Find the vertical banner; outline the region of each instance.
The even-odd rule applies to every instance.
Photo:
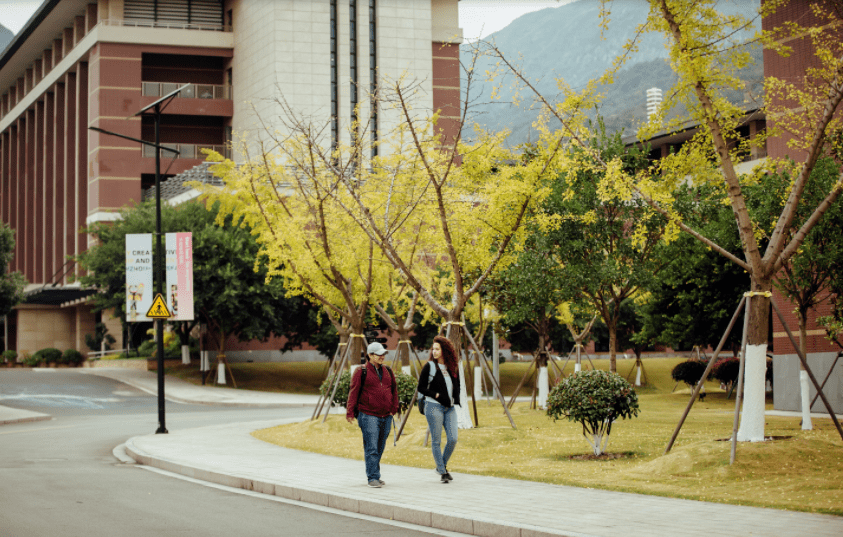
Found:
[[[172,315],[169,320],[180,321],[194,320],[193,285],[192,245],[192,233],[166,233],[166,294],[167,306]]]
[[[152,322],[145,315],[152,304],[153,296],[152,234],[126,234],[126,322]]]

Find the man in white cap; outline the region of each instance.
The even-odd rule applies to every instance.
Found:
[[[392,424],[392,416],[397,413],[399,406],[397,387],[394,374],[391,369],[383,364],[387,351],[379,342],[373,342],[367,348],[368,362],[356,370],[351,381],[348,400],[346,405],[347,411],[346,419],[351,424],[356,417],[363,436],[364,454],[368,486],[378,488],[385,484],[380,475],[380,462]]]

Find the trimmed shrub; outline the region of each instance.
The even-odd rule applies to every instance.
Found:
[[[671,373],[673,380],[684,383],[691,387],[695,386],[701,378],[707,366],[706,362],[694,358],[680,363],[675,366]]]
[[[711,377],[726,385],[736,382],[738,377],[740,362],[738,358],[734,357],[718,359],[711,372]]]
[[[156,349],[156,342],[153,340],[146,340],[138,347],[137,352],[140,357],[151,357],[155,355]]]
[[[399,411],[404,412],[413,405],[413,397],[416,387],[416,380],[410,375],[394,371],[399,397]],[[348,370],[341,374],[332,402],[332,406],[345,406],[347,402],[350,389],[351,374]],[[332,389],[331,378],[325,379],[320,387],[320,393],[324,396],[330,396],[330,390]]]
[[[75,349],[66,349],[62,356],[62,363],[64,363],[72,365],[77,366],[81,364],[85,361],[85,356],[79,351]]]
[[[413,396],[414,396],[417,384],[416,379],[412,376],[399,371],[396,374],[396,380],[399,399],[399,412],[403,413],[414,404]]]
[[[21,356],[21,361],[25,366],[30,367],[35,367],[41,364],[41,358],[35,354],[31,355],[27,352],[23,352]]]
[[[555,421],[564,417],[571,421],[581,422],[583,429],[583,435],[592,448],[594,455],[601,455],[607,448],[613,422],[618,419],[631,418],[638,415],[639,407],[637,396],[633,387],[621,375],[601,370],[588,370],[574,373],[555,385],[550,391],[547,402],[547,415]]]
[[[37,351],[34,354],[32,358],[36,360],[39,363],[43,363],[47,364],[54,363],[60,363],[62,357],[62,353],[60,350],[53,348],[45,348]]]
[[[2,354],[4,361],[7,363],[13,364],[16,363],[18,354],[15,350],[5,350]]]

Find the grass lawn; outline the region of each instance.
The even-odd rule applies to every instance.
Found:
[[[649,385],[638,389],[641,411],[637,418],[615,422],[607,451],[621,457],[609,460],[585,460],[574,458],[591,452],[578,423],[551,420],[541,411],[529,410],[527,403],[517,403],[512,411],[518,430],[513,430],[497,402],[477,401],[480,427],[459,432],[461,438],[448,468],[453,471],[552,483],[718,502],[843,515],[843,444],[830,419],[814,419],[814,431],[801,431],[799,418],[769,416],[766,421],[766,435],[791,438],[760,443],[739,443],[735,465],[729,466],[730,437],[735,403],[713,383],[707,384],[708,396],[705,401],[696,403],[669,456],[662,453],[686,404],[689,390],[670,379],[671,368],[682,359],[644,359]],[[362,460],[362,444],[358,427],[333,414],[326,423],[308,422],[280,426],[252,433],[259,439],[285,447]],[[240,388],[300,393],[315,393],[324,376],[324,363],[231,364]],[[415,409],[396,448],[388,441],[384,463],[432,469],[432,456],[425,445],[426,421]],[[505,394],[511,394],[526,369],[527,363],[508,363],[501,365],[501,383]],[[200,379],[196,365],[173,367],[166,372],[199,384]],[[618,360],[618,372],[626,377],[632,368],[634,360]],[[608,370],[608,360],[594,360],[595,366]],[[530,391],[522,388],[521,396],[528,396]],[[574,370],[570,362],[565,372]]]

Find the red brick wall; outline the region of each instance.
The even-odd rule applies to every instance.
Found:
[[[774,51],[764,50],[764,69],[765,77],[775,77],[800,86],[808,68],[817,66],[818,62],[810,39],[800,36],[783,38],[780,42],[792,48],[790,56],[781,56]],[[771,30],[787,22],[795,22],[802,26],[812,26],[822,22],[815,15],[810,5],[818,2],[805,0],[790,0],[773,14],[762,21],[762,29]],[[808,353],[840,350],[836,345],[826,340],[824,331],[816,325],[816,318],[829,313],[830,306],[825,302],[809,312],[807,347]],[[776,354],[793,354],[795,350],[777,316],[773,312],[773,349]],[[793,304],[774,289],[774,299],[798,343],[798,323]],[[787,147],[788,135],[767,140],[768,155],[774,159],[789,156],[799,161],[800,155]],[[774,101],[774,105],[788,104]]]

